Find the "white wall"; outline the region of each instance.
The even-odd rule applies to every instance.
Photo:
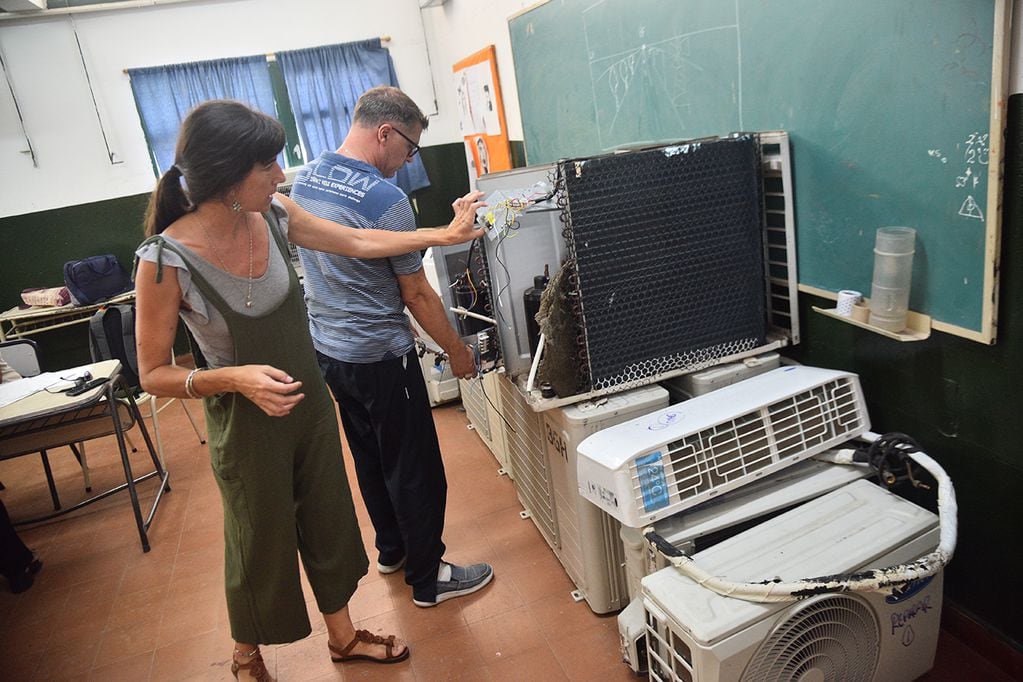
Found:
[[[89,72],[99,114],[116,164],[110,163],[72,28],[72,18],[62,15],[0,22],[0,47],[36,157],[37,168],[23,151],[26,145],[7,84],[0,82],[0,217],[148,192],[155,182],[125,68],[130,68],[279,51],[391,35],[389,46],[401,85],[427,113],[434,113],[434,94],[418,0],[375,0],[370,3],[350,0],[197,0],[180,4],[79,14],[73,18]],[[431,129],[425,144],[455,141],[458,137],[443,139]],[[436,128],[447,131],[451,127],[442,123]]]
[[[429,132],[443,142],[462,140],[458,125],[457,107],[452,65],[492,44],[496,47],[498,72],[510,140],[523,140],[522,129],[508,27],[508,18],[536,4],[536,0],[448,0],[442,7],[424,9],[422,13],[427,33],[433,71],[436,79],[441,115],[437,121],[431,121]]]

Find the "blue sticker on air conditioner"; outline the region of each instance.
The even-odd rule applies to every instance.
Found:
[[[913,580],[894,588],[891,594],[885,597],[886,604],[896,604],[906,600],[914,596],[930,584],[934,576],[929,576],[924,578]]]
[[[669,500],[667,483],[662,462],[662,455],[660,450],[637,458],[636,465],[640,488],[642,494],[645,511],[650,512],[667,506]]]

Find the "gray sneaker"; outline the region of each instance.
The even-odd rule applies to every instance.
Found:
[[[493,569],[488,563],[478,563],[467,566],[460,566],[453,564],[448,564],[451,568],[451,579],[447,581],[438,581],[435,599],[431,601],[417,598],[413,599],[414,604],[421,607],[431,607],[446,600],[470,594],[484,588],[492,579],[494,574]]]

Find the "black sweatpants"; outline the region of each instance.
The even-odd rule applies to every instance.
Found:
[[[436,596],[436,576],[445,548],[442,539],[445,514],[447,485],[433,418],[419,361],[413,350],[403,357],[366,364],[348,363],[317,353],[324,377],[339,405],[343,429],[352,452],[360,489],[376,533],[375,543],[381,564],[393,564],[406,555],[405,582],[412,586],[415,599],[433,601]]]

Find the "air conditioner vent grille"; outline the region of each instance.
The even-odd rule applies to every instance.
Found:
[[[866,426],[854,381],[847,377],[841,377],[686,436],[667,444],[665,475],[673,505],[671,512],[690,506],[687,501],[736,484],[764,469],[794,458],[807,457],[865,430]],[[636,506],[644,509],[644,491],[640,474],[641,466],[635,459],[630,465]]]

